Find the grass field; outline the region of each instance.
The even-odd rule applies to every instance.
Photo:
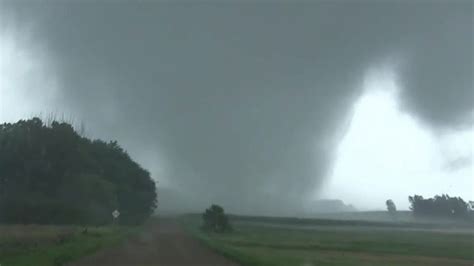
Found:
[[[83,233],[83,227],[67,226],[51,226],[29,225],[0,225],[0,265],[5,266],[59,266],[89,254],[93,253],[103,247],[110,246],[118,243],[131,233],[135,232],[139,228],[123,227],[89,227],[87,233]]]
[[[331,220],[312,221],[318,224],[318,228],[296,228],[302,222],[299,218],[296,225],[289,228],[284,226],[274,227],[267,226],[272,220],[266,217],[265,224],[243,222],[234,222],[234,232],[226,234],[206,234],[199,230],[200,219],[196,216],[187,216],[184,221],[186,228],[199,239],[215,250],[245,265],[280,265],[284,266],[299,265],[303,266],[318,265],[450,265],[467,265],[472,266],[474,262],[474,233],[455,233],[435,231],[403,230],[402,225],[396,227],[384,226],[378,224],[360,222],[339,224]]]

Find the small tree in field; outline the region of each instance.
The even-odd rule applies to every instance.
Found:
[[[396,211],[397,213],[395,202],[394,204],[393,200],[390,199],[386,201],[386,202],[387,209],[389,213],[393,218],[396,214]]]
[[[203,225],[203,229],[207,231],[212,231],[220,233],[223,232],[231,231],[231,227],[227,217],[224,212],[224,210],[221,206],[217,205],[213,205],[205,211],[202,216],[204,224]]]

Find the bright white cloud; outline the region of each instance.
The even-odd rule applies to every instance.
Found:
[[[10,122],[35,115],[46,114],[56,111],[51,108],[55,98],[58,86],[56,78],[49,72],[50,70],[46,65],[44,61],[45,57],[40,51],[34,51],[26,45],[34,41],[23,31],[20,38],[10,24],[2,24],[0,20],[0,122]]]
[[[385,209],[385,199],[392,198],[400,209],[408,209],[407,196],[415,194],[419,194],[430,197],[436,194],[447,193],[453,196],[460,196],[466,199],[473,199],[473,172],[472,153],[474,130],[453,132],[436,135],[421,127],[414,118],[398,110],[397,96],[398,86],[392,71],[387,70],[370,72],[364,82],[365,92],[355,104],[353,116],[349,130],[339,145],[336,155],[336,160],[331,177],[324,190],[322,197],[339,198],[362,209]],[[445,167],[454,165],[458,167]]]

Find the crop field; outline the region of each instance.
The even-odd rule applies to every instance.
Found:
[[[343,222],[324,220],[312,222],[318,223],[318,227],[305,227],[300,225],[305,221],[299,219],[292,225],[289,220],[277,226],[272,226],[270,218],[264,219],[265,223],[250,223],[248,218],[246,222],[234,221],[234,232],[222,234],[212,233],[205,233],[199,230],[199,217],[186,217],[185,225],[191,233],[214,250],[244,265],[302,265],[306,266],[315,265],[464,265],[474,265],[474,234],[472,229],[465,228],[460,232],[455,233],[450,230],[435,230],[431,228],[424,230],[413,224],[408,224],[406,229],[402,224],[395,227],[389,225],[385,226],[381,223]]]
[[[68,262],[92,253],[103,247],[110,246],[118,243],[135,230],[135,228],[117,227],[89,227],[86,233],[83,228],[75,226],[10,225],[0,225],[0,265],[17,266],[58,266],[63,265]]]

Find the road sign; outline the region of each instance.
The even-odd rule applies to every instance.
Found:
[[[120,212],[118,210],[114,210],[112,213],[113,218],[116,219],[120,216]]]

